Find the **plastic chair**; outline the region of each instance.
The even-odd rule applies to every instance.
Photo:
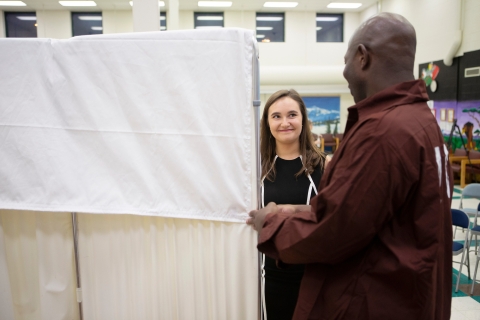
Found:
[[[473,279],[471,289],[471,293],[469,294],[473,295],[474,286],[476,281],[476,276],[480,258],[479,254],[478,237],[480,234],[480,226],[478,223],[478,219],[480,208],[480,203],[477,208],[477,211],[474,218],[473,226],[470,231],[470,238],[469,243],[471,243],[474,235],[475,235],[475,253],[477,257],[474,272]]]
[[[468,185],[463,189],[460,201],[459,209],[460,209],[465,212],[468,216],[473,217],[476,215],[478,207],[468,208],[464,208],[463,201],[465,197],[475,198],[480,200],[480,183],[472,183]]]
[[[468,250],[469,246],[469,237],[468,239],[470,221],[468,215],[464,211],[456,209],[451,209],[452,219],[452,225],[455,226],[461,227],[465,229],[465,238],[464,243],[456,241],[453,241],[453,256],[461,254],[460,265],[459,271],[458,271],[456,288],[455,292],[458,292],[459,285],[460,281],[461,273],[463,265],[467,266],[468,273],[468,277],[470,280],[470,267]]]

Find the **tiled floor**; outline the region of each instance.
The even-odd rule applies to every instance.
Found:
[[[452,307],[451,320],[466,320],[475,319],[480,320],[480,264],[479,266],[476,277],[477,279],[476,284],[474,287],[474,293],[471,297],[470,294],[472,280],[468,278],[468,269],[463,265],[459,291],[455,294],[456,276],[453,277],[452,302]],[[462,189],[455,185],[452,203],[452,208],[459,208],[460,198]],[[477,257],[474,252],[474,242],[471,247],[472,250],[469,254],[471,267],[470,265],[471,278],[473,276],[475,264]],[[478,205],[478,200],[474,199],[467,199],[463,201],[464,208],[469,207],[476,208]],[[455,236],[455,241],[463,241],[465,238],[465,234],[461,229],[457,229]],[[454,273],[458,273],[459,265],[460,264],[453,262]],[[461,255],[452,257],[454,261],[460,261]],[[478,242],[480,245],[480,237]]]

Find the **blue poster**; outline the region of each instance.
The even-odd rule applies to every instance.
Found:
[[[340,97],[302,97],[305,103],[307,109],[308,117],[313,123],[315,133],[321,133],[319,134],[328,133],[338,133],[338,129],[340,120]]]

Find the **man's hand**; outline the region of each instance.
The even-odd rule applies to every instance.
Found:
[[[246,219],[246,224],[251,225],[256,232],[260,232],[263,226],[265,218],[266,215],[270,213],[277,213],[278,209],[277,205],[273,202],[270,202],[265,208],[258,210],[254,210],[250,211],[249,215],[251,218]]]

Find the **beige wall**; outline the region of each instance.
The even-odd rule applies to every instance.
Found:
[[[52,11],[42,10],[36,12],[37,20],[37,37],[42,38],[48,38],[63,39],[72,37],[71,11]]]
[[[102,11],[103,23],[103,34],[120,33],[128,33],[133,32],[133,20],[131,11],[115,10],[108,11]]]
[[[263,103],[274,92],[280,89],[294,88],[303,95],[340,96],[341,102],[341,128],[345,125],[347,107],[354,104],[342,74],[345,53],[351,36],[360,23],[377,13],[378,5],[373,5],[358,13],[344,13],[344,43],[317,43],[315,36],[315,11],[286,11],[285,16],[285,43],[259,43],[261,74],[261,99]],[[457,55],[461,55],[465,52],[480,49],[480,0],[382,0],[382,11],[396,12],[405,16],[416,27],[418,42],[416,59],[415,76],[417,76],[418,63],[443,59],[452,46],[458,29],[463,28],[463,40]],[[71,19],[68,11],[43,11],[37,13],[39,24],[39,37],[66,38],[71,36]],[[103,21],[104,33],[124,33],[133,31],[131,10],[103,11]],[[237,27],[256,30],[255,11],[225,11],[224,27]],[[193,11],[179,11],[179,29],[190,29],[194,28]],[[3,12],[0,17],[0,38],[5,36]],[[463,15],[460,19],[460,5],[464,2]]]
[[[5,26],[4,13],[4,12],[0,10],[0,38],[2,38],[6,36]]]

